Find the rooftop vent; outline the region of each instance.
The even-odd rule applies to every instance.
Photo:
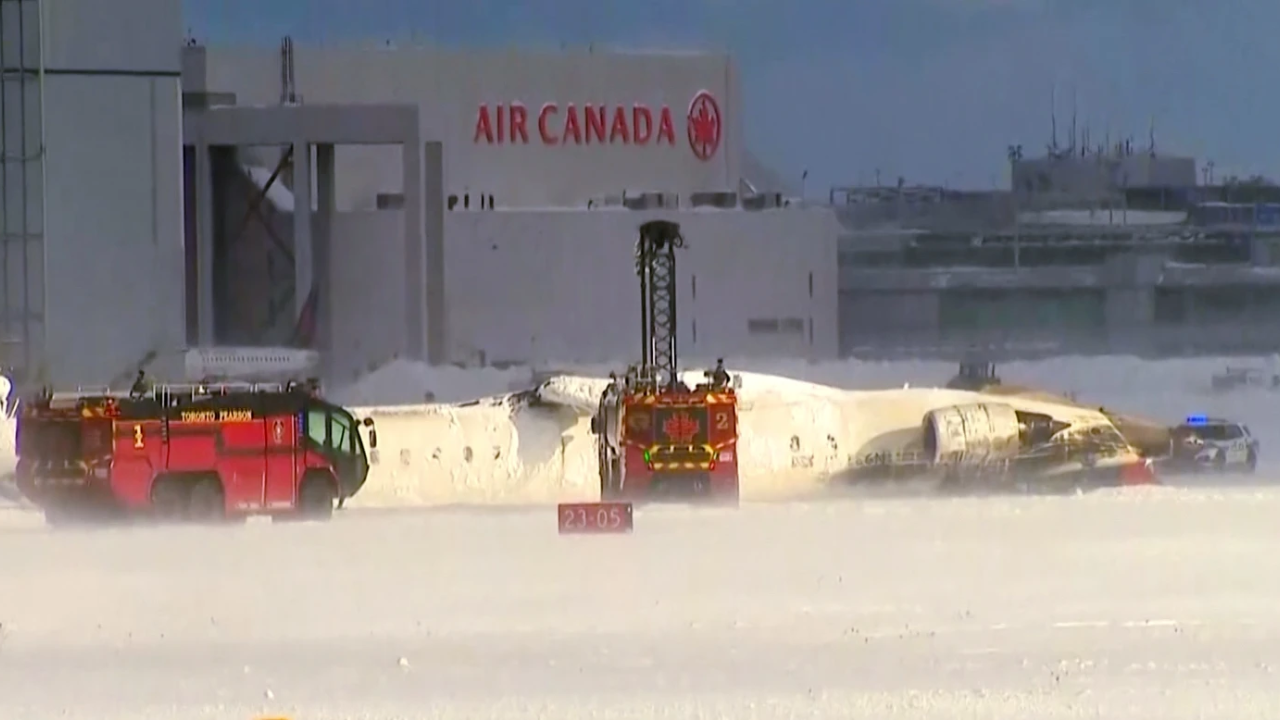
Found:
[[[690,203],[692,207],[711,207],[723,209],[731,209],[736,207],[738,197],[736,193],[722,191],[720,192],[699,192],[690,194]]]

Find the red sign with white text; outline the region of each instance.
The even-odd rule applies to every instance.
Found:
[[[632,532],[634,527],[633,508],[632,503],[622,502],[588,502],[584,503],[562,503],[557,506],[559,534],[624,534]]]
[[[534,115],[523,102],[482,104],[477,108],[472,141],[477,144],[497,145],[510,144],[526,145],[532,143],[547,146],[570,145],[592,145],[675,146],[677,137],[675,116],[668,105],[655,108],[639,103],[630,106],[586,103],[585,104],[545,102]],[[696,93],[683,116],[688,144],[695,157],[704,161],[710,160],[718,150],[722,135],[722,117],[718,103],[710,92],[705,90]]]

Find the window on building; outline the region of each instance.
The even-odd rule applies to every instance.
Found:
[[[785,318],[762,318],[748,319],[747,324],[749,334],[758,335],[767,335],[779,334],[803,336],[806,331],[806,322],[804,318],[792,317]]]
[[[805,322],[803,318],[782,318],[779,322],[780,333],[792,335],[803,335],[805,331]]]

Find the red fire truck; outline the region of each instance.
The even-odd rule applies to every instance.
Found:
[[[602,500],[673,499],[694,499],[703,498],[733,503],[738,499],[736,396],[732,388],[716,389],[705,383],[687,391],[656,392],[637,388],[632,392],[624,391],[620,399],[620,422],[615,442],[602,442]]]
[[[219,385],[161,385],[146,393],[120,394],[101,392],[57,396],[47,392],[21,406],[17,432],[17,486],[25,497],[43,509],[50,523],[146,514],[170,521],[209,521],[260,514],[329,519],[335,507],[360,490],[368,475],[369,465],[360,425],[350,411],[321,399],[312,390],[297,386],[227,384]],[[376,446],[376,431],[370,418],[363,422],[371,448]]]
[[[736,503],[739,497],[737,450],[737,396],[727,376],[707,375],[706,382],[689,389],[681,379],[677,368],[675,250],[684,244],[678,223],[653,221],[642,224],[637,249],[637,269],[641,282],[642,336],[643,361],[606,387],[591,423],[597,438],[602,500],[676,499]]]

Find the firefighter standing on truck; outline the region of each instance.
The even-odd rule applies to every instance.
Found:
[[[150,389],[150,383],[146,378],[144,369],[139,369],[133,385],[131,386],[130,393],[131,398],[138,399],[144,397]]]
[[[729,374],[724,366],[724,360],[721,358],[717,360],[716,366],[712,373],[712,382],[714,386],[721,389],[726,388],[730,385],[731,379]]]

